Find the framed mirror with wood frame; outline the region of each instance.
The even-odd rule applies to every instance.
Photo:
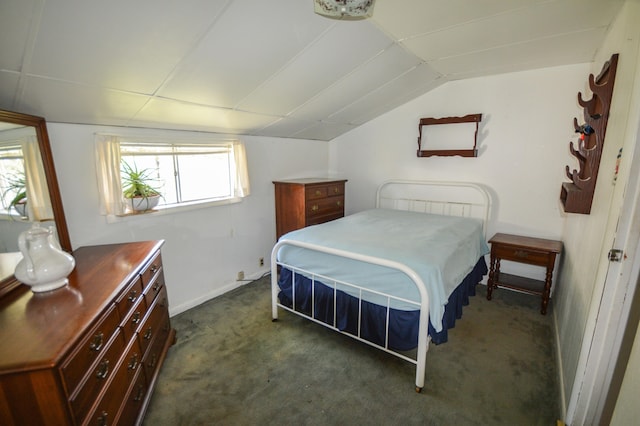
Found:
[[[70,239],[56,173],[45,119],[42,117],[5,110],[0,110],[0,125],[4,123],[16,127],[32,128],[37,139],[39,151],[46,180],[46,184],[53,214],[53,219],[59,242],[62,249],[68,252],[73,251]],[[21,284],[11,273],[4,272],[0,278],[0,298]],[[3,266],[3,270],[8,271],[13,263],[17,263],[17,253],[0,253],[0,262]]]

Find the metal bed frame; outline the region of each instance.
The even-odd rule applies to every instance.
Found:
[[[424,283],[415,271],[401,263],[389,260],[308,243],[289,240],[285,236],[274,246],[271,255],[272,320],[278,320],[278,308],[281,308],[384,351],[416,365],[415,388],[418,393],[424,387],[426,368],[426,357],[429,347],[430,338],[428,334],[429,314],[429,295]],[[395,269],[407,275],[417,287],[420,295],[420,303],[411,301],[389,294],[374,292],[386,298],[385,342],[382,346],[360,337],[360,329],[362,298],[362,291],[372,292],[372,290],[325,276],[278,261],[277,256],[279,249],[285,245],[289,245]],[[490,213],[491,203],[488,191],[480,185],[468,182],[448,182],[393,180],[382,183],[377,190],[376,199],[376,207],[466,217],[480,218],[483,222],[483,229],[486,238],[486,228]],[[390,305],[393,299],[413,304],[420,310],[419,321],[418,343],[416,355],[412,358],[389,348],[388,342]],[[312,310],[310,315],[297,311],[295,304],[295,287],[292,282],[293,302],[291,308],[278,302],[278,266],[291,269],[294,282],[296,274],[303,274],[312,280]],[[338,284],[342,287],[350,287],[359,295],[358,330],[357,335],[342,331],[336,327],[336,296]],[[313,310],[316,280],[333,289],[334,316],[332,325],[315,318]]]

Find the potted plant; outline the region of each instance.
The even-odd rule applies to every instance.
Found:
[[[158,189],[151,184],[157,180],[152,177],[153,169],[145,169],[139,170],[135,164],[132,166],[125,161],[122,162],[121,178],[123,185],[123,195],[129,208],[134,211],[143,211],[150,210],[157,206],[160,198],[162,196]]]
[[[5,192],[3,193],[3,197],[10,193],[15,194],[9,203],[8,210],[14,208],[21,217],[26,217],[26,205],[27,201],[26,184],[26,180],[24,172],[21,171],[7,178],[7,186]]]

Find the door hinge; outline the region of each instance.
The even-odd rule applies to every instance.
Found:
[[[623,250],[615,249],[611,249],[608,254],[608,260],[614,262],[620,262],[623,260],[624,254]]]

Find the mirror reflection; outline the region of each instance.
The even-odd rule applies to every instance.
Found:
[[[17,243],[18,235],[30,227],[33,222],[39,222],[44,226],[55,225],[51,203],[46,183],[46,179],[35,128],[8,123],[0,123],[0,253],[9,253],[19,251]]]
[[[8,111],[0,110],[0,296],[19,284],[13,276],[15,266],[22,257],[18,247],[18,236],[37,222],[44,227],[53,226],[63,249],[70,252],[71,247],[48,138],[45,120],[40,117]]]

